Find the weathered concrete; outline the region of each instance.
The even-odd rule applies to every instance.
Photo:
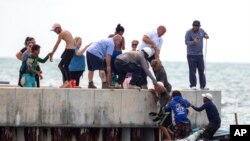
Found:
[[[18,127],[26,126],[33,127],[31,126],[46,127],[121,127],[144,127],[154,128],[158,126],[152,121],[152,118],[147,114],[152,111],[158,112],[158,107],[149,91],[145,90],[106,90],[98,89],[94,90],[86,89],[65,89],[39,88],[41,89],[33,88],[14,88],[12,87],[6,88],[0,87],[0,126],[20,126]],[[214,97],[214,101],[220,112],[221,102],[221,91],[198,91],[186,90],[182,92],[184,98],[188,99],[193,104],[197,106],[201,106],[203,102],[202,101],[201,93],[205,93],[210,92]],[[190,108],[190,114],[189,116],[193,126],[204,126],[207,122],[207,118],[205,112],[198,113]],[[18,125],[16,123],[18,118],[17,113],[20,115],[20,121]]]
[[[1,88],[0,91],[0,125],[6,126],[4,125],[9,125],[13,124],[15,120],[15,116],[14,116],[16,113],[16,106],[15,99],[16,89]]]

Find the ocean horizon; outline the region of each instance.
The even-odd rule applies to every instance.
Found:
[[[206,71],[207,87],[211,90],[220,90],[222,94],[222,98],[221,101],[222,105],[221,112],[222,124],[222,128],[229,129],[229,124],[235,124],[234,117],[234,113],[237,113],[238,117],[238,124],[250,124],[250,109],[248,108],[250,105],[249,100],[250,102],[250,70],[250,63],[241,62],[243,63],[229,62],[225,63],[219,62],[206,62]],[[167,73],[169,81],[173,87],[173,89],[185,89],[189,88],[188,71],[188,66],[187,62],[183,62],[163,61],[162,63]],[[1,68],[0,75],[0,81],[8,81],[12,85],[17,85],[18,78],[19,74],[19,69],[21,65],[21,61],[20,61],[15,58],[1,57],[0,68]],[[58,87],[62,82],[62,76],[60,71],[58,67],[59,59],[54,59],[53,63],[48,61],[44,64],[40,64],[43,74],[44,79],[40,81],[41,86]],[[88,82],[86,70],[83,76],[80,81],[80,86],[87,89]],[[97,70],[94,76],[94,82],[100,89],[101,83]],[[149,84],[149,88],[152,87],[151,80],[148,79]],[[87,65],[84,69],[87,70]],[[199,84],[199,81],[196,83]],[[196,86],[199,87],[199,85]]]

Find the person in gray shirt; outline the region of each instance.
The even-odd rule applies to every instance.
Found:
[[[207,33],[201,28],[200,27],[200,21],[196,20],[194,20],[192,25],[193,27],[186,32],[185,39],[185,43],[187,47],[187,57],[189,69],[189,74],[190,88],[195,89],[196,89],[196,69],[198,69],[200,86],[201,89],[205,89],[206,85],[206,80],[204,72],[205,66],[204,67],[203,50],[203,38],[208,39],[209,37]]]
[[[136,87],[141,87],[147,83],[146,81],[146,77],[149,76],[155,86],[157,85],[158,86],[157,82],[155,78],[152,74],[149,69],[149,66],[147,60],[146,60],[151,52],[151,50],[149,47],[145,47],[140,51],[133,51],[127,52],[117,56],[117,57],[115,60],[115,66],[118,71],[118,84],[122,84],[125,78],[127,73],[132,73],[132,78],[130,82],[130,88]]]

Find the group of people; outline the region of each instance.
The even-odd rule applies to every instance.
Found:
[[[82,40],[80,37],[73,38],[72,34],[67,30],[63,30],[60,24],[54,24],[51,30],[58,34],[58,38],[52,51],[46,56],[45,60],[36,59],[29,65],[25,65],[29,62],[27,57],[29,57],[32,52],[31,46],[38,46],[35,43],[35,39],[31,37],[27,37],[25,41],[25,47],[21,51],[17,53],[17,58],[22,60],[23,64],[20,70],[20,75],[18,84],[21,86],[30,86],[21,83],[22,78],[26,78],[25,80],[29,80],[26,76],[30,75],[34,80],[36,86],[39,87],[39,77],[42,78],[41,72],[42,72],[37,62],[44,63],[49,56],[51,62],[53,60],[53,56],[62,40],[64,40],[66,44],[65,49],[61,56],[61,60],[58,66],[63,76],[63,84],[59,87],[64,88],[70,88],[72,79],[76,81],[76,86],[79,86],[80,77],[85,70],[85,59],[84,52],[86,51],[87,64],[88,68],[88,88],[96,88],[93,79],[95,70],[99,70],[99,75],[102,82],[102,88],[110,88],[113,86],[123,88],[123,83],[126,77],[130,77],[131,79],[128,86],[130,88],[134,88],[138,87],[143,88],[147,88],[147,75],[151,79],[154,85],[159,85],[155,82],[162,80],[162,74],[166,74],[165,70],[163,66],[152,65],[153,70],[154,76],[149,70],[149,64],[152,62],[160,64],[160,55],[163,42],[162,36],[167,32],[166,28],[162,25],[158,26],[156,31],[149,32],[143,35],[142,41],[138,48],[136,49],[140,41],[136,40],[132,41],[132,50],[124,53],[122,52],[125,48],[125,39],[123,35],[125,31],[124,27],[118,24],[115,30],[115,33],[108,36],[108,38],[91,43],[83,48],[81,48]],[[189,67],[189,72],[190,88],[196,88],[196,69],[198,69],[201,89],[205,89],[206,81],[204,71],[205,67],[203,57],[203,38],[208,39],[208,35],[204,30],[200,28],[200,22],[196,20],[193,23],[193,28],[187,31],[185,38],[185,42],[187,46],[187,56]],[[167,82],[167,76],[164,81],[164,86],[171,90],[171,85]],[[31,65],[36,66],[36,71],[31,71],[30,67]],[[158,67],[156,70],[153,66]]]
[[[157,117],[152,121],[159,121],[160,119],[159,126],[161,130],[164,134],[166,140],[181,139],[188,139],[191,133],[191,123],[188,117],[189,112],[188,108],[191,107],[196,111],[200,112],[204,110],[206,111],[207,117],[209,122],[208,125],[203,128],[202,129],[202,137],[206,140],[213,140],[213,137],[215,133],[220,127],[221,123],[221,119],[218,110],[216,106],[213,102],[213,98],[212,94],[208,93],[202,94],[203,100],[203,105],[199,107],[197,107],[192,104],[186,99],[183,98],[181,92],[177,90],[173,91],[171,96],[167,96],[167,91],[166,90],[154,89],[153,94],[159,95],[159,102],[161,106],[159,113],[150,112],[149,115]]]
[[[199,111],[206,110],[208,115],[209,123],[204,132],[209,139],[220,126],[220,118],[217,109],[213,103],[211,94],[204,95],[204,105],[198,108],[189,103],[188,101],[183,99],[179,91],[173,91],[171,98],[168,94],[172,91],[172,87],[167,78],[167,74],[160,60],[161,50],[163,42],[162,36],[166,33],[167,30],[165,26],[161,25],[154,31],[149,32],[143,35],[140,45],[138,40],[133,40],[131,44],[131,51],[123,52],[125,48],[125,39],[123,35],[125,31],[124,27],[118,24],[115,30],[115,33],[110,35],[106,38],[89,44],[82,48],[82,39],[78,37],[73,38],[72,34],[67,30],[63,30],[60,24],[54,24],[51,30],[58,34],[58,38],[51,52],[43,59],[39,58],[40,46],[36,44],[35,39],[31,37],[27,37],[25,41],[25,47],[16,54],[17,58],[22,61],[19,78],[18,85],[24,87],[40,87],[39,79],[43,78],[41,69],[39,66],[39,62],[44,63],[49,59],[53,62],[53,56],[62,40],[65,41],[66,45],[65,49],[61,56],[61,59],[58,66],[63,76],[63,83],[59,88],[70,88],[73,80],[76,82],[76,86],[79,86],[80,82],[80,78],[85,70],[85,57],[84,53],[86,52],[86,56],[88,71],[88,88],[97,88],[93,80],[95,70],[99,70],[99,76],[102,83],[102,88],[142,88],[147,89],[147,76],[151,79],[154,86],[153,92],[156,100],[160,100],[161,106],[165,109],[164,112],[169,112],[173,115],[174,119],[172,122],[174,126],[174,132],[175,138],[183,138],[188,136],[190,132],[190,122],[187,116],[188,112],[187,108],[191,107],[195,110]],[[185,43],[187,47],[187,57],[189,69],[189,74],[190,88],[195,89],[197,84],[196,75],[196,71],[198,68],[200,87],[202,89],[206,89],[206,81],[204,72],[205,66],[203,56],[203,38],[208,39],[209,37],[207,33],[201,28],[200,21],[195,20],[192,25],[193,27],[185,33]],[[168,134],[166,127],[162,126],[164,133]],[[149,65],[152,67],[153,73],[149,70]]]

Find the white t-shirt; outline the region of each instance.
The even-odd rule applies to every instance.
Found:
[[[156,44],[156,45],[159,49],[160,50],[162,46],[163,40],[161,37],[159,37],[156,31],[152,31],[145,34],[146,35]],[[152,45],[145,43],[143,40],[138,49],[141,50],[145,47],[151,47],[151,46]],[[155,54],[155,50],[152,48],[151,48],[152,52],[152,55],[148,57],[150,57],[154,55]]]

